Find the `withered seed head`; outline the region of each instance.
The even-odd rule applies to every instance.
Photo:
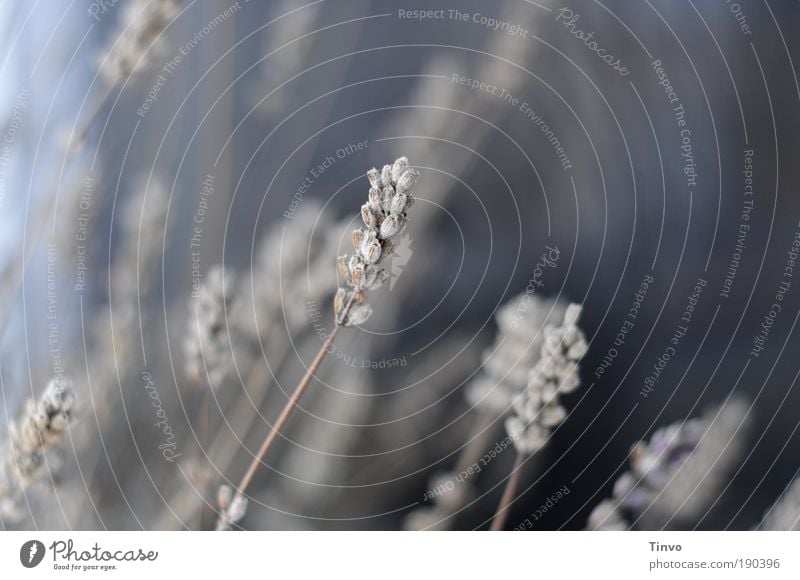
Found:
[[[380,233],[381,237],[388,238],[397,234],[400,230],[402,226],[402,217],[395,214],[390,214],[382,223],[380,227]]]
[[[366,249],[364,255],[365,259],[368,264],[373,264],[377,263],[380,257],[381,253],[381,246],[379,242],[376,241],[369,244]]]
[[[372,188],[379,189],[381,184],[381,176],[377,169],[373,168],[367,172],[367,176],[372,187]]]
[[[369,228],[374,228],[377,224],[377,216],[371,210],[367,204],[363,204],[361,210],[361,214],[365,225]]]
[[[364,231],[360,228],[353,231],[352,238],[352,242],[354,249],[358,249],[360,246],[364,236]]]
[[[350,278],[345,256],[341,256],[337,258],[337,267],[339,276],[343,279],[349,281]]]
[[[397,244],[393,239],[405,226],[407,211],[413,203],[412,187],[416,184],[418,172],[408,167],[408,158],[400,157],[392,165],[387,164],[379,171],[374,168],[366,173],[370,184],[367,203],[361,206],[361,216],[366,228],[355,230],[351,236],[355,252],[354,256],[340,258],[337,262],[340,275],[347,285],[338,289],[334,302],[337,323],[349,326],[360,324],[368,319],[373,310],[365,303],[366,291],[379,288],[389,276],[379,264],[394,253]]]
[[[400,178],[407,169],[408,167],[408,159],[405,157],[399,157],[394,163],[392,167],[392,181],[396,183],[398,182]]]

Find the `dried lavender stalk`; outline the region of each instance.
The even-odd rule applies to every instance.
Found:
[[[158,176],[152,176],[148,188],[146,174],[137,178],[134,188],[117,217],[118,223],[113,230],[114,237],[119,236],[119,242],[114,244],[115,252],[111,257],[107,306],[98,305],[89,322],[86,361],[83,353],[75,363],[80,366],[89,365],[88,375],[92,394],[92,406],[96,422],[82,422],[74,435],[76,446],[85,460],[81,463],[84,473],[96,475],[89,483],[91,488],[103,486],[102,473],[97,467],[105,461],[103,448],[104,439],[110,436],[118,425],[118,417],[115,412],[120,386],[131,380],[132,374],[140,372],[143,361],[141,336],[147,331],[152,314],[150,309],[141,308],[152,289],[160,265],[169,199],[168,190]],[[83,502],[70,508],[76,519],[90,517],[93,512],[88,491],[83,496]]]
[[[114,36],[114,41],[99,62],[100,73],[109,85],[114,86],[125,82],[133,76],[147,69],[152,63],[153,57],[165,51],[164,31],[179,12],[182,0],[133,0],[126,5],[124,17],[118,34]]]
[[[559,397],[577,389],[580,384],[578,364],[588,349],[585,336],[577,324],[583,307],[577,304],[570,304],[566,309],[561,327],[549,326],[545,328],[540,358],[530,373],[529,383],[525,391],[514,400],[515,415],[506,419],[506,430],[515,447],[517,454],[513,468],[491,526],[492,530],[503,530],[509,506],[515,495],[524,461],[544,447],[552,430],[566,418],[566,411],[560,403]]]
[[[471,382],[466,391],[467,402],[472,406],[495,417],[507,412],[517,397],[523,393],[529,382],[530,371],[539,359],[544,338],[544,327],[563,319],[566,306],[563,302],[536,296],[530,297],[522,292],[498,310],[496,317],[498,329],[493,346],[484,351],[481,375]]]
[[[254,353],[247,361],[242,379],[248,395],[238,398],[226,421],[211,440],[208,452],[209,462],[219,474],[230,470],[238,450],[252,428],[274,380],[283,366],[267,371],[262,359],[285,361],[292,347],[286,333],[301,334],[308,321],[308,303],[318,304],[336,289],[336,274],[330,266],[344,226],[329,219],[314,200],[310,200],[298,209],[289,227],[272,231],[261,240],[251,272],[241,276],[236,298],[233,302],[228,322],[231,334],[250,340]],[[205,505],[203,496],[183,483],[168,500],[171,510],[165,511],[154,526],[158,529],[165,529],[190,519]]]
[[[46,455],[60,447],[68,430],[75,402],[75,393],[71,382],[65,379],[51,379],[38,401],[28,401],[24,414],[16,425],[11,425],[9,429],[9,439],[2,453],[2,464],[0,464],[0,518],[15,521],[21,518],[19,505],[25,490],[34,484],[48,477],[52,480],[53,470],[46,460]]]
[[[196,299],[190,306],[190,316],[184,347],[187,375],[199,391],[199,402],[194,420],[194,428],[202,456],[206,453],[205,449],[208,443],[209,419],[209,389],[205,388],[205,383],[213,391],[219,389],[221,385],[231,374],[234,366],[231,342],[227,329],[227,317],[233,298],[232,289],[235,285],[235,274],[221,266],[214,266],[207,273],[198,291]],[[205,491],[209,479],[208,468],[203,460],[199,459],[187,466],[193,487]],[[202,510],[197,515],[202,523]]]
[[[236,275],[222,266],[215,266],[209,270],[199,290],[196,302],[192,305],[184,348],[186,359],[186,371],[191,380],[199,383],[206,377],[211,388],[216,389],[230,374],[233,368],[233,364],[230,341],[228,334],[226,317],[233,300],[233,288],[236,283]]]
[[[218,518],[216,531],[230,531],[232,525],[237,523],[246,515],[248,500],[240,494],[234,495],[232,488],[227,485],[223,485],[218,489],[217,504],[221,512],[226,514],[226,518]]]
[[[601,502],[593,511],[588,520],[587,530],[610,530],[627,529],[635,526],[647,529],[661,528],[675,520],[685,522],[697,517],[710,504],[728,473],[741,454],[747,416],[747,406],[741,399],[731,399],[721,407],[710,410],[704,417],[673,424],[657,430],[648,442],[638,442],[631,448],[631,471],[625,473],[615,482],[612,499]]]
[[[587,344],[584,336],[577,324],[581,311],[581,305],[572,304],[566,308],[562,327],[547,327],[544,332],[545,338],[540,357],[530,374],[530,380],[527,388],[514,401],[515,415],[506,419],[506,429],[518,452],[523,455],[530,455],[538,451],[545,445],[552,430],[566,418],[566,411],[560,403],[559,396],[575,391],[580,385],[580,379],[578,373],[578,364],[587,351]]]
[[[544,341],[544,328],[550,323],[562,320],[567,305],[563,302],[528,294],[523,292],[505,303],[497,312],[495,318],[498,328],[493,345],[483,352],[481,372],[468,386],[465,394],[467,401],[477,414],[469,441],[460,454],[454,471],[435,474],[429,483],[429,490],[446,489],[446,500],[441,502],[439,494],[433,498],[433,506],[420,508],[411,512],[405,521],[405,528],[412,530],[434,529],[447,530],[452,522],[452,516],[465,506],[475,494],[473,488],[469,468],[477,462],[492,436],[494,422],[508,412],[514,401],[527,387],[530,372],[541,355],[541,348]],[[451,486],[441,485],[444,480],[454,482]]]
[[[407,157],[400,157],[391,165],[385,165],[380,172],[373,167],[367,174],[371,186],[367,203],[361,206],[361,215],[366,229],[360,228],[353,232],[352,241],[355,251],[354,255],[340,257],[337,262],[340,277],[344,280],[346,286],[340,286],[334,300],[337,325],[352,326],[363,324],[372,315],[372,307],[366,303],[366,293],[383,285],[388,275],[379,265],[394,253],[396,243],[394,239],[405,227],[407,220],[407,211],[413,204],[414,199],[411,191],[419,175],[417,171],[409,167]]]
[[[345,287],[340,286],[334,299],[335,325],[282,411],[239,484],[229,507],[220,513],[217,529],[228,529],[233,522],[231,508],[237,504],[252,481],[259,465],[275,440],[324,360],[341,328],[361,324],[367,320],[372,313],[372,309],[366,302],[367,291],[379,288],[387,278],[386,272],[377,265],[393,254],[395,243],[393,238],[403,230],[407,221],[407,211],[413,203],[412,189],[418,177],[418,172],[408,166],[408,158],[400,157],[391,165],[385,165],[380,173],[374,168],[366,174],[371,186],[367,203],[361,206],[361,215],[366,228],[354,231],[352,240],[356,253],[349,259],[345,256],[338,259],[339,274],[344,278]]]

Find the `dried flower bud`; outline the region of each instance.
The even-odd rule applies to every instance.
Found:
[[[337,265],[338,273],[339,277],[345,280],[350,280],[349,270],[346,263],[347,257],[345,256],[341,256],[337,258]]]
[[[415,169],[409,169],[405,171],[397,182],[395,188],[398,193],[403,193],[408,190],[412,188],[415,184],[419,174]]]
[[[380,233],[381,237],[388,238],[394,236],[401,230],[403,222],[400,216],[393,214],[388,216],[382,223],[380,227]]]
[[[563,326],[567,328],[576,326],[582,312],[582,305],[575,303],[568,306],[565,312],[564,317],[564,321]]]
[[[358,305],[354,305],[349,312],[345,321],[345,326],[357,326],[362,324],[367,321],[372,314],[373,311],[370,305],[366,304],[360,304]]]
[[[381,177],[380,173],[376,168],[372,168],[367,172],[367,176],[369,181],[372,188],[379,189],[381,188]]]
[[[403,212],[406,206],[408,197],[403,193],[399,193],[391,199],[390,210],[393,213],[399,214]]]
[[[404,174],[408,167],[408,159],[405,157],[399,157],[394,163],[392,167],[392,182],[397,183],[402,175]]]
[[[383,188],[382,199],[382,207],[383,211],[388,213],[390,209],[391,203],[395,195],[395,191],[392,186],[388,185]]]
[[[346,303],[346,298],[348,294],[346,290],[342,287],[338,288],[334,298],[334,310],[337,316],[341,313]]]
[[[102,53],[103,57],[100,63],[100,73],[111,86],[128,81],[134,76],[151,67],[155,58],[162,56],[167,52],[166,37],[166,28],[179,12],[181,0],[137,0],[127,4],[119,33],[114,35],[115,42]]]
[[[384,187],[392,184],[392,166],[388,165],[384,165],[382,169],[381,176],[381,180]]]
[[[350,281],[354,287],[358,288],[363,284],[364,278],[365,268],[364,264],[359,262],[355,267],[350,269]]]
[[[376,242],[371,242],[367,247],[364,253],[364,257],[368,264],[373,264],[377,263],[380,257],[381,253],[381,248],[380,243]]]
[[[240,495],[236,495],[231,501],[227,514],[228,520],[232,523],[238,523],[246,514],[248,504],[248,500]]]
[[[370,208],[373,212],[377,212],[381,210],[382,206],[383,196],[382,191],[378,188],[373,188],[369,189],[368,200],[368,204]]]
[[[227,510],[230,504],[231,500],[233,496],[233,491],[231,487],[227,485],[221,485],[218,490],[217,497],[217,503],[218,507],[222,510]]]
[[[373,228],[377,226],[377,219],[376,215],[372,212],[367,204],[363,204],[361,208],[362,219],[365,225],[369,228]]]
[[[51,380],[37,401],[27,401],[23,416],[16,422],[9,425],[9,435],[7,444],[2,448],[0,456],[0,517],[17,520],[21,517],[20,506],[25,500],[23,491],[38,481],[51,481],[59,467],[58,456],[45,457],[52,452],[57,453],[67,434],[75,403],[75,395],[71,380],[60,377]]]
[[[360,246],[362,242],[364,235],[364,231],[360,228],[353,231],[352,237],[352,241],[353,247],[357,250]]]
[[[196,301],[190,304],[190,313],[188,327],[184,342],[184,351],[186,359],[186,371],[190,378],[200,384],[206,377],[211,388],[217,388],[225,382],[233,368],[233,364],[226,318],[228,310],[233,305],[236,274],[229,269],[219,266],[213,266],[208,272],[201,284]]]

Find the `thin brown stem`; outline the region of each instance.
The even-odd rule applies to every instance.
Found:
[[[236,490],[234,498],[238,499],[242,497],[251,483],[254,476],[267,453],[302,396],[330,350],[339,331],[343,326],[339,323],[344,320],[353,304],[352,298],[345,307],[341,317],[334,326],[332,331],[323,344],[312,363],[308,368],[258,451],[251,462]],[[228,521],[227,509],[220,516],[220,521],[224,523]],[[235,504],[233,499],[231,505]]]
[[[499,531],[504,529],[505,523],[508,515],[510,504],[515,498],[522,470],[522,466],[525,458],[522,454],[517,453],[513,467],[496,512],[490,528],[491,531]]]
[[[245,385],[255,385],[253,397],[248,396],[238,399],[238,404],[232,413],[232,418],[227,422],[230,427],[243,426],[240,432],[233,431],[234,437],[228,438],[222,433],[222,429],[218,428],[206,455],[211,465],[220,473],[227,471],[234,460],[239,443],[246,438],[252,427],[258,412],[272,383],[272,376],[266,373],[257,360],[253,360],[249,365],[244,381]],[[192,482],[189,490],[183,484],[173,493],[168,502],[170,509],[163,512],[154,529],[166,529],[173,525],[176,519],[180,523],[190,519],[195,512],[203,509],[207,505],[205,496],[198,493]],[[283,354],[275,358],[281,359],[288,350],[288,345],[283,345]]]
[[[325,341],[312,363],[307,370],[264,441],[258,453],[254,458],[242,479],[237,489],[237,494],[242,495],[250,484],[263,458],[266,454],[307,388],[328,352],[338,332],[341,327],[337,325]]]

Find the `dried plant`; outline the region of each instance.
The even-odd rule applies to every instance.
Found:
[[[800,478],[795,478],[779,499],[764,515],[758,529],[768,531],[795,531],[800,530]]]
[[[142,370],[145,355],[142,351],[145,336],[155,313],[147,305],[163,255],[163,242],[166,226],[166,216],[169,199],[168,192],[160,178],[154,176],[148,183],[144,176],[138,176],[130,198],[123,203],[112,230],[114,243],[109,270],[107,303],[96,304],[87,328],[86,353],[81,352],[73,363],[78,368],[87,367],[87,380],[91,393],[94,422],[81,422],[75,433],[76,445],[82,456],[94,459],[83,464],[82,471],[93,476],[87,483],[94,492],[98,492],[104,484],[104,474],[98,469],[103,461],[105,446],[111,446],[119,423],[117,414],[123,385]],[[74,508],[79,517],[92,517],[91,499],[87,493],[83,498],[85,503]],[[85,487],[82,481],[78,485]]]
[[[207,472],[208,463],[220,474],[228,471],[236,458],[236,452],[262,413],[261,409],[270,389],[293,347],[293,341],[286,332],[296,337],[304,331],[308,321],[308,304],[317,304],[333,294],[336,286],[336,273],[330,265],[336,256],[335,252],[343,227],[329,218],[312,199],[298,209],[287,227],[271,231],[259,244],[251,271],[236,277],[239,284],[230,309],[228,323],[231,340],[238,339],[230,348],[241,347],[236,353],[237,366],[247,395],[238,397],[225,422],[230,432],[221,430],[212,438],[202,470]],[[172,509],[161,516],[158,527],[165,528],[192,518],[203,508],[205,499],[196,489],[193,479],[181,483],[168,502]],[[265,369],[264,359],[281,361],[279,368]],[[251,352],[241,352],[247,347]]]
[[[522,293],[509,301],[497,311],[496,320],[498,330],[493,345],[483,353],[481,373],[466,389],[467,400],[472,407],[496,417],[506,413],[519,395],[523,393],[529,382],[530,372],[541,355],[545,327],[563,319],[566,307],[564,302]]]
[[[341,257],[337,260],[339,272],[344,279],[345,287],[340,286],[334,298],[334,313],[335,325],[282,411],[239,484],[228,508],[223,510],[219,517],[217,529],[228,529],[233,522],[231,508],[238,505],[262,461],[324,360],[341,328],[361,324],[367,320],[372,313],[372,309],[366,302],[367,292],[379,288],[387,278],[387,273],[378,265],[392,254],[395,246],[393,239],[407,224],[407,211],[413,203],[412,189],[416,182],[419,172],[409,167],[407,158],[401,156],[391,165],[385,165],[380,173],[374,167],[367,174],[371,186],[367,203],[361,206],[361,215],[367,230],[360,228],[353,232],[352,239],[355,253],[351,258]]]
[[[658,429],[647,442],[637,442],[632,448],[630,458],[631,470],[623,474],[614,484],[612,499],[602,501],[589,516],[587,528],[593,530],[612,530],[627,529],[635,526],[650,529],[666,527],[675,520],[684,522],[697,517],[707,508],[717,493],[733,465],[740,458],[747,419],[747,406],[741,399],[729,399],[725,404],[708,412],[701,418],[689,420]]]
[[[194,425],[200,449],[200,457],[195,461],[189,461],[186,470],[190,475],[193,486],[202,492],[207,488],[209,472],[204,459],[208,442],[209,422],[209,390],[217,390],[233,371],[233,357],[231,340],[227,330],[227,317],[234,295],[232,289],[235,285],[235,274],[221,266],[215,266],[208,271],[197,292],[196,299],[190,306],[189,326],[184,344],[187,376],[199,392],[199,398]],[[198,515],[202,523],[202,511]]]
[[[236,279],[235,273],[220,266],[215,266],[208,271],[197,293],[197,298],[191,305],[189,322],[184,347],[187,374],[193,382],[199,383],[206,379],[212,389],[217,388],[231,373],[233,365],[230,340],[227,329],[227,314],[231,307]]]
[[[493,344],[484,351],[480,374],[470,382],[465,391],[466,400],[476,414],[472,432],[457,461],[454,470],[435,474],[429,483],[429,489],[445,489],[444,500],[438,495],[433,498],[433,506],[413,510],[405,522],[406,529],[417,530],[428,529],[445,530],[452,524],[452,516],[465,506],[474,496],[470,466],[474,465],[484,452],[495,430],[493,427],[496,421],[511,409],[515,399],[525,390],[532,369],[541,355],[545,326],[563,319],[566,306],[564,302],[523,292],[507,302],[497,311],[495,318],[498,329]],[[452,486],[440,485],[446,481],[453,482]]]
[[[65,438],[75,405],[75,393],[71,381],[59,377],[50,381],[38,401],[28,401],[24,414],[15,425],[10,425],[8,441],[2,452],[2,464],[0,464],[0,518],[14,521],[20,519],[21,515],[19,505],[25,491],[34,484],[53,477],[57,463],[48,462],[47,455],[58,450]]]
[[[219,509],[226,517],[218,519],[216,531],[229,531],[232,525],[237,523],[246,515],[248,500],[240,494],[234,494],[232,488],[227,485],[223,485],[218,488],[217,505]]]
[[[506,430],[517,452],[513,468],[491,526],[492,531],[503,529],[510,505],[515,495],[523,465],[526,459],[540,450],[546,444],[552,430],[566,418],[566,411],[560,403],[559,396],[573,392],[580,384],[578,364],[588,349],[585,337],[577,324],[581,313],[581,305],[571,304],[566,309],[561,326],[549,326],[545,328],[540,357],[530,373],[528,386],[514,401],[515,415],[506,419]]]
[[[408,158],[400,157],[391,165],[385,165],[380,173],[374,167],[367,174],[371,186],[367,203],[361,206],[361,217],[367,229],[359,228],[353,232],[352,240],[355,251],[354,255],[340,257],[337,262],[340,277],[345,281],[345,286],[338,289],[334,301],[337,325],[352,326],[363,324],[372,315],[372,307],[366,303],[366,293],[383,285],[389,274],[378,265],[394,253],[395,243],[393,239],[406,225],[407,211],[413,204],[414,199],[411,190],[417,181],[418,171],[408,167]]]
[[[347,513],[347,508],[343,509],[349,490],[332,483],[347,481],[350,463],[342,457],[361,441],[359,426],[369,420],[374,398],[370,396],[371,386],[365,373],[353,373],[353,368],[343,364],[331,364],[325,374],[325,382],[329,387],[308,395],[303,406],[314,419],[297,426],[293,433],[288,428],[286,433],[296,444],[287,449],[276,469],[290,476],[272,479],[263,493],[269,505],[280,505],[280,510],[271,510],[255,523],[261,529],[283,530],[288,529],[308,529],[315,521],[310,517],[294,517],[290,514],[305,514],[323,518],[330,517],[332,512]],[[307,340],[317,340],[314,336]]]
[[[544,332],[545,338],[540,357],[530,374],[528,386],[514,401],[515,415],[508,418],[505,423],[507,432],[511,438],[519,454],[524,456],[533,454],[544,446],[553,428],[562,422],[566,416],[566,411],[560,403],[559,397],[564,394],[568,394],[576,390],[580,384],[578,372],[578,364],[587,351],[587,344],[584,336],[577,324],[581,311],[581,305],[571,304],[565,311],[562,326],[546,328]]]
[[[105,52],[99,63],[100,72],[108,85],[113,86],[124,83],[137,74],[147,69],[152,63],[154,57],[164,53],[165,49],[164,31],[179,12],[182,0],[132,0],[125,6],[125,14],[118,33],[114,36],[114,40]]]

